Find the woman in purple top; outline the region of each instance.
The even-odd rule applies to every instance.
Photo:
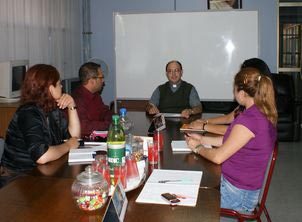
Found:
[[[277,136],[276,130],[277,118],[273,85],[271,79],[265,75],[261,75],[257,69],[251,68],[243,68],[236,74],[234,82],[234,95],[237,102],[246,108],[241,115],[234,119],[228,128],[224,136],[216,137],[212,137],[202,136],[198,134],[189,134],[186,138],[188,146],[196,153],[218,164],[222,164],[222,168],[221,185],[220,189],[221,193],[221,207],[232,209],[243,212],[253,211],[258,201],[259,194],[263,183],[267,165],[275,143]],[[203,144],[209,144],[218,148],[209,149],[204,148]]]

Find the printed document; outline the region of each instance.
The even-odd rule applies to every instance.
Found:
[[[192,171],[170,170],[154,169],[141,192],[135,202],[144,203],[163,204],[167,205],[171,204],[160,195],[166,193],[170,193],[175,195],[180,201],[177,205],[184,206],[196,206],[200,184],[202,176],[202,171]]]

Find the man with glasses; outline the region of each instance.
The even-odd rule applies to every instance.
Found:
[[[104,80],[104,76],[100,65],[92,62],[89,62],[82,65],[79,70],[79,77],[82,85],[75,89],[72,95],[76,103],[81,125],[81,131],[82,137],[87,137],[95,130],[108,130],[109,126],[111,122],[112,113],[107,105],[104,104],[100,95],[100,93],[105,84]]]
[[[186,82],[181,79],[183,72],[181,62],[173,60],[168,62],[166,66],[166,75],[169,80],[165,83],[157,87],[153,93],[149,102],[145,110],[150,114],[165,113],[180,113],[182,117],[187,118],[194,114],[198,114],[202,112],[202,108],[199,96],[195,88],[192,84]]]

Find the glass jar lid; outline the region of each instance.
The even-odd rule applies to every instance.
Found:
[[[104,180],[103,176],[99,173],[94,171],[93,170],[91,165],[90,165],[86,167],[84,171],[77,176],[77,180],[82,184],[94,184],[102,182]]]

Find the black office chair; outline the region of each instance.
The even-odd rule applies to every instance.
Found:
[[[272,222],[271,221],[269,214],[265,205],[272,176],[274,169],[278,151],[278,147],[277,143],[276,143],[269,163],[267,168],[264,185],[263,185],[259,199],[258,205],[252,213],[253,214],[244,214],[234,210],[229,209],[221,208],[220,213],[221,216],[235,217],[240,222],[242,222],[246,220],[251,220],[253,219],[258,221],[261,222],[261,216],[263,211],[265,215],[268,222]]]

